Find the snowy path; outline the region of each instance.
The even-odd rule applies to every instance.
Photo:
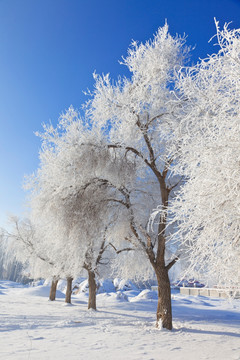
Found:
[[[0,282],[1,319],[0,328],[0,360],[63,360],[67,359],[90,360],[118,360],[122,359],[133,360],[173,360],[204,359],[240,360],[240,301],[235,300],[232,304],[222,300],[202,297],[184,297],[177,294],[173,295],[174,330],[170,332],[163,330],[157,330],[154,326],[155,318],[156,300],[149,298],[151,293],[136,297],[137,293],[133,291],[129,293],[128,302],[115,293],[98,295],[97,299],[98,307],[98,312],[86,311],[87,297],[83,294],[73,297],[73,305],[65,306],[63,297],[54,302],[48,302],[48,287],[24,288],[10,288],[11,282]],[[59,291],[58,295],[64,296]]]

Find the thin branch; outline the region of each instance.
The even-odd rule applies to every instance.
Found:
[[[183,179],[183,177],[181,177],[181,179],[175,184],[167,188],[167,190],[169,193],[180,184]]]
[[[151,165],[147,159],[145,158],[141,152],[132,147],[128,146],[125,147],[119,144],[111,144],[107,146],[109,147],[107,148],[114,148],[125,149],[127,153],[128,151],[129,153],[129,151],[133,153],[137,156],[139,157],[150,167]]]
[[[125,206],[126,208],[127,206],[127,205],[124,201],[112,198],[109,198],[102,201],[112,202],[116,202],[121,204]]]
[[[35,248],[34,243],[28,238],[30,237],[25,238],[25,237],[21,235],[21,230],[20,232],[18,221],[16,221],[15,224],[18,235],[15,235],[5,231],[5,234],[9,237],[15,238],[16,240],[20,240],[27,248],[30,254],[33,254],[38,258],[44,262],[48,263],[50,266],[54,266],[55,264],[46,257],[44,257],[38,253],[36,249]],[[33,231],[31,228],[31,233],[33,233]]]
[[[116,250],[118,249],[111,243],[108,244],[114,249],[114,251],[118,254],[125,251],[134,251],[134,249],[132,248],[124,248],[120,250]]]
[[[149,126],[152,122],[161,117],[165,115],[168,115],[170,113],[164,113],[157,115],[150,119],[147,124]]]

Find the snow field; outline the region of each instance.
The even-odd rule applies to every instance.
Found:
[[[73,296],[71,305],[65,305],[63,292],[58,291],[55,303],[48,301],[49,286],[25,287],[10,282],[2,281],[0,285],[1,316],[0,331],[0,359],[7,360],[63,360],[67,359],[106,360],[180,360],[205,359],[236,360],[240,359],[240,300],[235,300],[230,303],[225,300],[203,297],[191,297],[183,296],[178,293],[173,293],[173,310],[174,328],[172,332],[155,328],[155,314],[157,303],[156,293],[150,290],[103,293],[97,295],[97,312],[87,310],[87,294],[83,293]]]

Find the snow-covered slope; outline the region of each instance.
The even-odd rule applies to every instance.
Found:
[[[231,303],[224,300],[204,297],[184,297],[177,293],[173,294],[173,306],[174,328],[172,332],[155,329],[156,294],[149,290],[140,291],[134,290],[122,292],[102,293],[97,296],[98,312],[87,311],[87,296],[85,292],[73,297],[73,305],[65,306],[63,295],[59,290],[56,302],[48,302],[48,286],[40,286],[33,288],[24,287],[18,284],[1,281],[0,286],[1,317],[0,326],[0,359],[7,360],[63,360],[67,359],[90,360],[169,360],[216,359],[223,360],[240,359],[240,300],[235,300]]]

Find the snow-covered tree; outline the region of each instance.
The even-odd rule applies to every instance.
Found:
[[[54,267],[54,263],[40,244],[40,240],[37,236],[35,229],[32,223],[29,218],[21,219],[15,216],[11,216],[9,219],[9,224],[10,230],[3,230],[7,251],[11,253],[14,258],[22,264],[23,271],[27,272],[30,276],[34,278],[45,277],[49,276],[52,272]]]
[[[176,241],[181,242],[189,262],[188,274],[199,276],[220,286],[233,287],[239,286],[240,282],[240,184],[240,67],[240,29],[231,31],[226,24],[222,31],[216,22],[217,32],[218,52],[201,61],[196,66],[180,71],[178,86],[185,103],[181,125],[182,133],[181,158],[175,170],[189,179],[173,202],[172,208],[179,227],[175,237]]]
[[[0,278],[5,280],[9,280],[19,282],[25,282],[29,281],[29,279],[26,273],[24,273],[24,268],[22,263],[16,259],[15,252],[13,251],[11,246],[9,246],[9,239],[8,234],[6,230],[2,228],[1,230],[0,228]]]
[[[174,157],[179,141],[178,135],[179,119],[177,115],[182,102],[171,92],[174,86],[176,71],[183,63],[189,50],[185,45],[185,39],[180,37],[173,38],[168,32],[167,24],[159,29],[153,39],[143,44],[132,43],[127,56],[122,62],[128,69],[131,74],[131,78],[121,78],[114,84],[108,75],[99,76],[95,74],[95,88],[92,94],[92,98],[87,104],[87,115],[96,129],[103,129],[107,137],[109,149],[118,156],[135,162],[136,182],[132,187],[125,186],[121,188],[119,194],[122,204],[127,210],[135,246],[145,254],[145,259],[153,268],[157,278],[159,298],[157,312],[157,324],[161,322],[164,328],[172,329],[172,318],[170,285],[168,272],[177,260],[178,257],[170,252],[166,256],[167,231],[166,232],[168,201],[179,181],[176,176],[171,176],[170,169],[174,161]],[[154,231],[147,231],[147,222],[152,210],[151,206],[155,206],[161,204],[161,213],[158,220],[158,225],[154,227]],[[136,263],[140,271],[142,265],[141,261],[135,256]],[[146,194],[145,199],[138,194]]]
[[[101,131],[91,128],[87,122],[81,119],[77,111],[70,107],[68,111],[61,116],[57,127],[45,126],[44,131],[40,136],[43,142],[40,157],[40,166],[36,174],[28,180],[28,185],[32,191],[31,200],[31,218],[39,232],[43,234],[43,240],[41,244],[55,265],[54,274],[68,279],[70,290],[72,278],[77,276],[84,268],[87,272],[89,279],[89,308],[96,308],[96,284],[95,277],[103,271],[103,265],[111,264],[111,250],[117,253],[121,242],[116,243],[117,236],[113,238],[108,231],[111,226],[112,230],[117,217],[119,224],[120,218],[117,214],[119,210],[118,202],[115,195],[117,186],[121,187],[122,182],[131,181],[133,164],[111,155],[108,148],[104,143],[104,137]],[[107,174],[108,180],[104,179]],[[116,185],[113,187],[111,181]],[[70,300],[70,291],[68,296]]]

